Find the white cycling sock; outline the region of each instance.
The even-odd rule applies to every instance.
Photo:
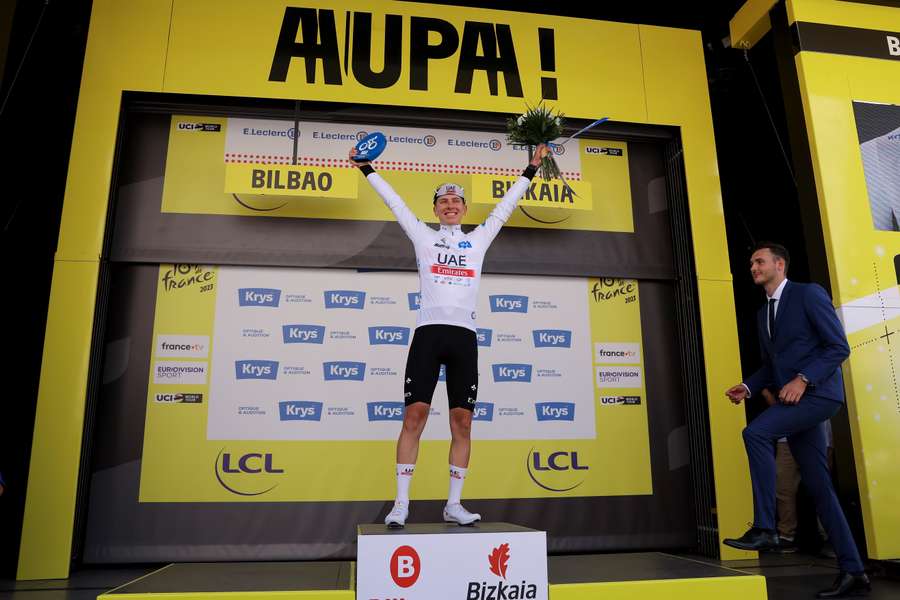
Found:
[[[396,502],[409,503],[409,489],[415,466],[415,464],[398,464],[396,465],[397,483],[397,489]]]
[[[464,480],[468,469],[459,467],[450,464],[450,481],[447,505],[460,503]]]

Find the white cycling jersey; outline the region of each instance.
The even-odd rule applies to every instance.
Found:
[[[420,303],[416,327],[434,324],[445,324],[463,327],[475,331],[476,305],[483,260],[490,245],[513,211],[519,199],[527,190],[531,179],[522,176],[512,185],[484,222],[466,235],[458,225],[441,225],[437,231],[419,220],[409,209],[403,200],[377,172],[367,174],[367,179],[396,217],[401,227],[412,242],[415,250],[420,282]]]

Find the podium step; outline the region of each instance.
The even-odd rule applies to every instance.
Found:
[[[762,575],[698,560],[657,552],[642,553],[554,556],[548,558],[549,595],[554,600],[657,600],[661,598],[677,600],[720,600],[725,597],[745,600],[767,600],[766,580]],[[322,562],[180,563],[169,565],[98,596],[100,600],[356,600],[356,563],[349,561]],[[478,533],[474,528],[440,524],[410,524],[408,535],[441,531],[456,534]],[[488,529],[511,527],[509,534],[524,529],[514,525],[491,523],[477,526]],[[418,596],[405,589],[399,589],[393,597],[415,600]],[[381,525],[373,527],[394,539],[396,532]]]

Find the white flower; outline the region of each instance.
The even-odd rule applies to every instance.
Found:
[[[518,125],[521,126],[524,124],[525,120],[525,115],[522,115],[518,117],[517,122]]]
[[[559,117],[557,116],[554,120],[555,123],[558,127],[561,123],[561,121]]]

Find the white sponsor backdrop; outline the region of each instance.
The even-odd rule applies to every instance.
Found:
[[[546,543],[546,532],[528,532],[386,535],[358,535],[358,562],[357,599],[445,600],[516,598],[532,598],[542,600],[548,599]]]
[[[415,311],[410,309],[410,295],[418,292],[418,276],[413,273],[366,272],[320,269],[272,269],[219,267],[208,408],[208,439],[249,440],[394,440],[399,432],[406,358],[415,325]],[[586,279],[498,276],[483,277],[478,308],[478,329],[490,329],[489,346],[479,346],[479,389],[472,437],[485,440],[595,439],[594,380]],[[438,382],[424,439],[449,439],[447,395],[444,383]],[[527,296],[527,312],[490,312],[491,295]],[[494,381],[497,365],[530,365],[531,381]],[[370,344],[370,327],[387,328],[378,334],[382,342],[396,336],[398,328],[410,328],[404,344]],[[561,419],[539,412],[551,402],[575,411]],[[325,298],[329,291],[338,291],[335,300],[363,308],[327,308]],[[520,379],[522,366],[510,366],[503,372]],[[534,330],[562,332],[545,335],[536,345]]]
[[[400,127],[391,125],[375,126],[371,124],[344,124],[304,121],[299,124],[298,157],[300,164],[327,166],[337,166],[346,162],[349,149],[365,134],[378,130],[387,135],[388,151],[377,163],[379,169],[388,170],[454,172],[520,175],[524,161],[524,149],[507,143],[505,134],[470,131]],[[294,137],[294,122],[256,119],[230,118],[227,123],[225,153],[225,162],[290,163],[293,157]],[[555,157],[560,168],[568,179],[581,179],[581,161],[578,143],[568,145],[554,147]]]

